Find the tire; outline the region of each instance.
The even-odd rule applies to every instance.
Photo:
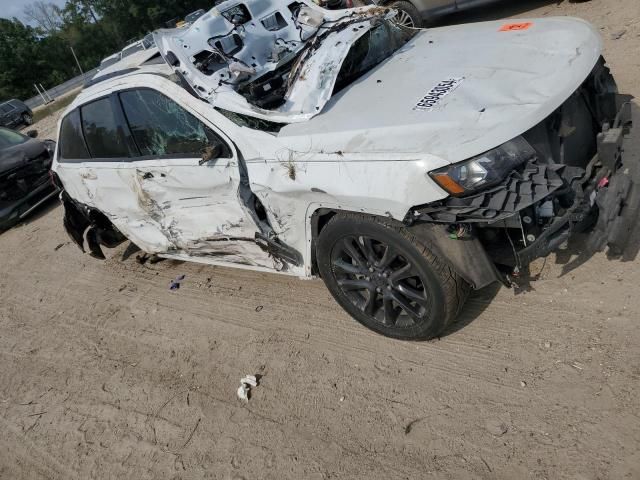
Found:
[[[412,28],[421,28],[423,25],[423,20],[417,8],[411,3],[405,0],[402,0],[393,2],[388,5],[391,8],[398,10],[398,12],[394,20],[397,24]]]
[[[384,218],[352,213],[341,213],[334,216],[322,230],[317,240],[317,260],[320,273],[327,287],[337,302],[356,320],[368,328],[388,337],[406,340],[424,340],[436,337],[453,321],[461,309],[469,293],[470,286],[450,268],[446,262],[432,254],[425,244],[398,222]]]
[[[24,124],[24,125],[29,126],[33,124],[33,116],[27,113],[23,113],[22,116],[22,120]]]

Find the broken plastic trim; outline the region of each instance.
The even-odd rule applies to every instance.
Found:
[[[276,238],[270,238],[262,233],[256,232],[255,239],[256,244],[266,252],[284,262],[292,264],[295,266],[302,266],[303,262],[302,255],[296,250],[282,243]]]
[[[239,126],[272,133],[278,133],[287,124],[265,120],[234,112],[229,111],[218,107],[214,107],[216,110],[234,123]]]

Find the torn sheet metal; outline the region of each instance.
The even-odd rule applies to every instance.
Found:
[[[154,38],[162,56],[184,78],[197,94],[210,103],[226,110],[276,122],[298,122],[306,120],[319,113],[331,96],[340,68],[352,45],[382,19],[394,17],[394,11],[374,6],[335,11],[322,9],[311,2],[276,0],[247,0],[243,2],[228,0],[209,11],[187,29],[160,30],[154,33]]]

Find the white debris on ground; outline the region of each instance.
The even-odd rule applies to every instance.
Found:
[[[240,386],[237,391],[237,397],[244,401],[248,403],[250,391],[252,387],[258,387],[258,380],[256,376],[252,375],[247,375],[240,380]]]

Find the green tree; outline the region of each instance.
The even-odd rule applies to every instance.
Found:
[[[100,60],[120,50],[132,39],[139,39],[155,29],[165,27],[165,23],[171,19],[182,18],[187,14],[200,8],[210,9],[213,5],[213,1],[193,0],[137,0],[133,2],[126,0],[67,0],[63,9],[39,0],[26,7],[32,18],[39,15],[34,21],[37,27],[26,25],[16,19],[0,19],[0,100],[6,98],[29,98],[35,95],[34,83],[41,83],[47,88],[51,88],[79,74],[70,49],[72,46],[77,55],[83,70],[87,71],[98,65]]]

